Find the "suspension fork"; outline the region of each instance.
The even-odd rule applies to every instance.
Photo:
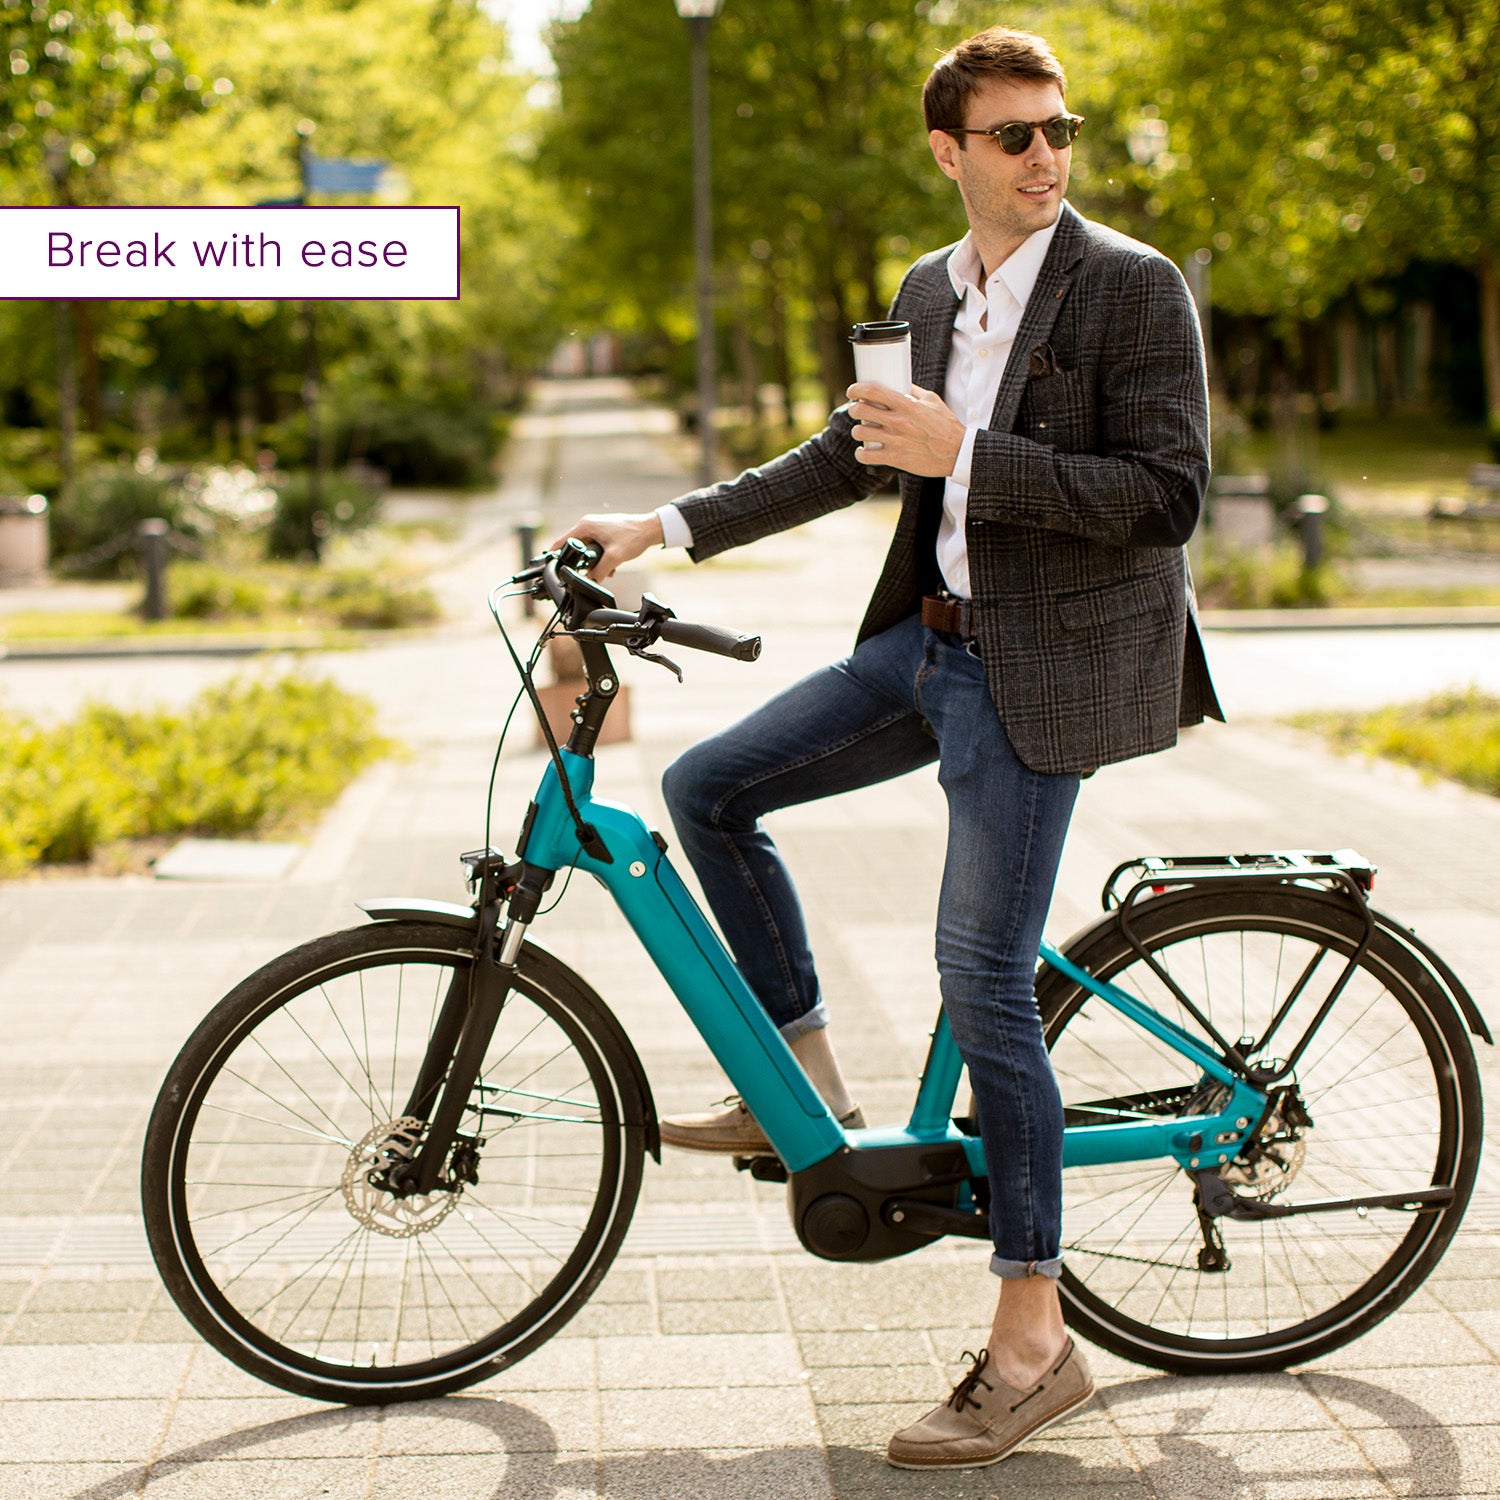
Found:
[[[407,1115],[430,1122],[419,1148],[409,1161],[398,1164],[390,1173],[390,1185],[400,1196],[428,1194],[448,1184],[442,1173],[481,1068],[487,1048],[510,992],[525,935],[554,872],[525,863],[509,895],[509,921],[500,929],[498,917],[504,894],[498,883],[505,868],[487,861],[482,870],[478,925],[473,960],[466,980],[457,974],[451,982],[408,1102]]]

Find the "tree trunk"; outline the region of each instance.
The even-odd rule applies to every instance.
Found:
[[[56,364],[58,399],[58,457],[61,474],[59,499],[65,507],[72,502],[76,484],[75,461],[78,397],[74,315],[73,303],[65,298],[55,301]]]
[[[74,308],[76,323],[76,343],[81,362],[79,382],[79,398],[84,428],[97,433],[102,425],[100,365],[98,349],[97,320],[107,305],[101,302],[97,307],[89,302],[80,302]]]
[[[823,282],[818,288],[816,302],[816,330],[821,376],[829,409],[844,403],[846,387],[853,382],[854,374],[851,347],[848,341],[849,321],[843,287],[832,264],[825,260]]]
[[[1398,395],[1398,356],[1396,326],[1393,318],[1382,318],[1376,327],[1376,413],[1383,418],[1390,414]]]
[[[1500,462],[1500,273],[1497,269],[1493,250],[1486,246],[1481,253],[1477,269],[1479,284],[1480,316],[1480,334],[1488,431],[1493,457]]]
[[[794,424],[793,378],[788,340],[788,332],[782,270],[773,267],[769,280],[768,321],[771,336],[773,373],[782,390],[783,428],[790,429]]]

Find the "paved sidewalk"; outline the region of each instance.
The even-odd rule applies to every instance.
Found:
[[[1207,1381],[1170,1378],[1097,1354],[1104,1399],[996,1469],[946,1477],[890,1471],[880,1458],[889,1432],[947,1393],[961,1350],[978,1346],[994,1292],[981,1247],[944,1244],[884,1266],[830,1266],[795,1247],[779,1188],[751,1183],[723,1162],[672,1154],[648,1169],[641,1207],[619,1262],[566,1333],[503,1376],[439,1402],[381,1411],[321,1408],[250,1381],[195,1339],[159,1287],[140,1230],[135,1184],[141,1134],[161,1074],[196,1019],[236,978],[295,941],[355,920],[354,897],[395,891],[458,899],[457,851],[479,844],[493,738],[513,694],[502,649],[483,613],[483,588],[512,568],[511,520],[539,508],[558,523],[587,508],[646,509],[680,486],[687,453],[615,382],[543,387],[539,412],[520,425],[506,489],[471,512],[470,550],[441,580],[460,621],[445,638],[329,656],[316,665],[374,696],[413,754],[356,782],[284,881],[260,886],[179,886],[140,880],[0,884],[0,1497],[501,1497],[505,1500],[723,1500],[1023,1496],[1212,1500],[1251,1497],[1500,1495],[1500,1175],[1488,1165],[1464,1231],[1426,1287],[1385,1325],[1341,1351],[1288,1374]],[[1436,943],[1500,1021],[1500,803],[1392,768],[1332,757],[1308,738],[1245,721],[1191,733],[1173,752],[1102,772],[1085,785],[1048,931],[1059,940],[1093,916],[1100,881],[1116,861],[1142,851],[1359,846],[1382,864],[1378,897]],[[945,816],[931,773],[777,817],[776,833],[799,875],[845,1062],[874,1120],[903,1116],[938,1000],[930,939]],[[766,652],[756,666],[686,655],[687,685],[643,663],[631,667],[635,739],[600,752],[601,785],[660,820],[659,773],[678,749],[847,647],[883,552],[891,513],[876,502],[702,568],[661,554],[636,579],[688,616],[763,632]],[[725,1091],[717,1069],[600,890],[580,880],[541,936],[605,992],[641,1049],[661,1111],[700,1106]],[[1232,706],[1263,711],[1374,693],[1377,665],[1327,635],[1209,642]],[[184,695],[232,668],[176,661],[98,666],[0,662],[0,691],[40,711],[63,711],[88,691],[139,699]],[[523,727],[499,775],[497,837],[508,842],[542,764]],[[1421,632],[1420,655],[1388,647],[1385,694],[1398,697],[1456,668],[1437,632]],[[1490,1049],[1480,1049],[1490,1090],[1500,1074]]]

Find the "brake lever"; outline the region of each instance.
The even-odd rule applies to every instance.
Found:
[[[682,669],[674,662],[662,655],[641,649],[629,647],[630,654],[641,659],[664,667],[674,672],[680,684],[685,680]]]

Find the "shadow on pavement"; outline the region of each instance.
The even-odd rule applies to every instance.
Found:
[[[493,1489],[473,1500],[551,1500],[560,1493],[597,1492],[614,1500],[790,1500],[824,1494],[828,1474],[840,1499],[985,1500],[998,1496],[1068,1496],[1110,1485],[1110,1495],[1138,1494],[1216,1500],[1287,1492],[1289,1454],[1282,1463],[1235,1457],[1237,1444],[1264,1450],[1274,1431],[1213,1432],[1214,1391],[1255,1391],[1255,1377],[1183,1382],[1164,1375],[1108,1387],[1107,1408],[1112,1419],[1129,1421],[1132,1407],[1151,1402],[1155,1420],[1134,1446],[1148,1446],[1156,1454],[1138,1472],[1122,1462],[1115,1471],[1087,1463],[1075,1453],[1045,1446],[1023,1451],[996,1468],[948,1473],[914,1473],[891,1469],[878,1451],[835,1446],[823,1453],[811,1448],[772,1448],[724,1454],[672,1448],[559,1459],[556,1433],[546,1421],[515,1402],[459,1395],[400,1408],[472,1425],[475,1443],[455,1451],[471,1456],[492,1446],[497,1465]],[[1453,1437],[1425,1408],[1388,1390],[1350,1377],[1319,1373],[1316,1386],[1322,1403],[1362,1410],[1379,1421],[1368,1430],[1399,1439],[1406,1457],[1381,1460],[1379,1477],[1396,1491],[1465,1494],[1462,1458]],[[200,1465],[227,1459],[273,1456],[263,1451],[381,1419],[381,1409],[335,1408],[262,1423],[176,1451],[77,1492],[71,1500],[119,1500]],[[1369,1483],[1372,1466],[1351,1464],[1347,1469],[1318,1467],[1309,1475],[1320,1487]],[[432,1453],[433,1480],[439,1480],[444,1454]]]

